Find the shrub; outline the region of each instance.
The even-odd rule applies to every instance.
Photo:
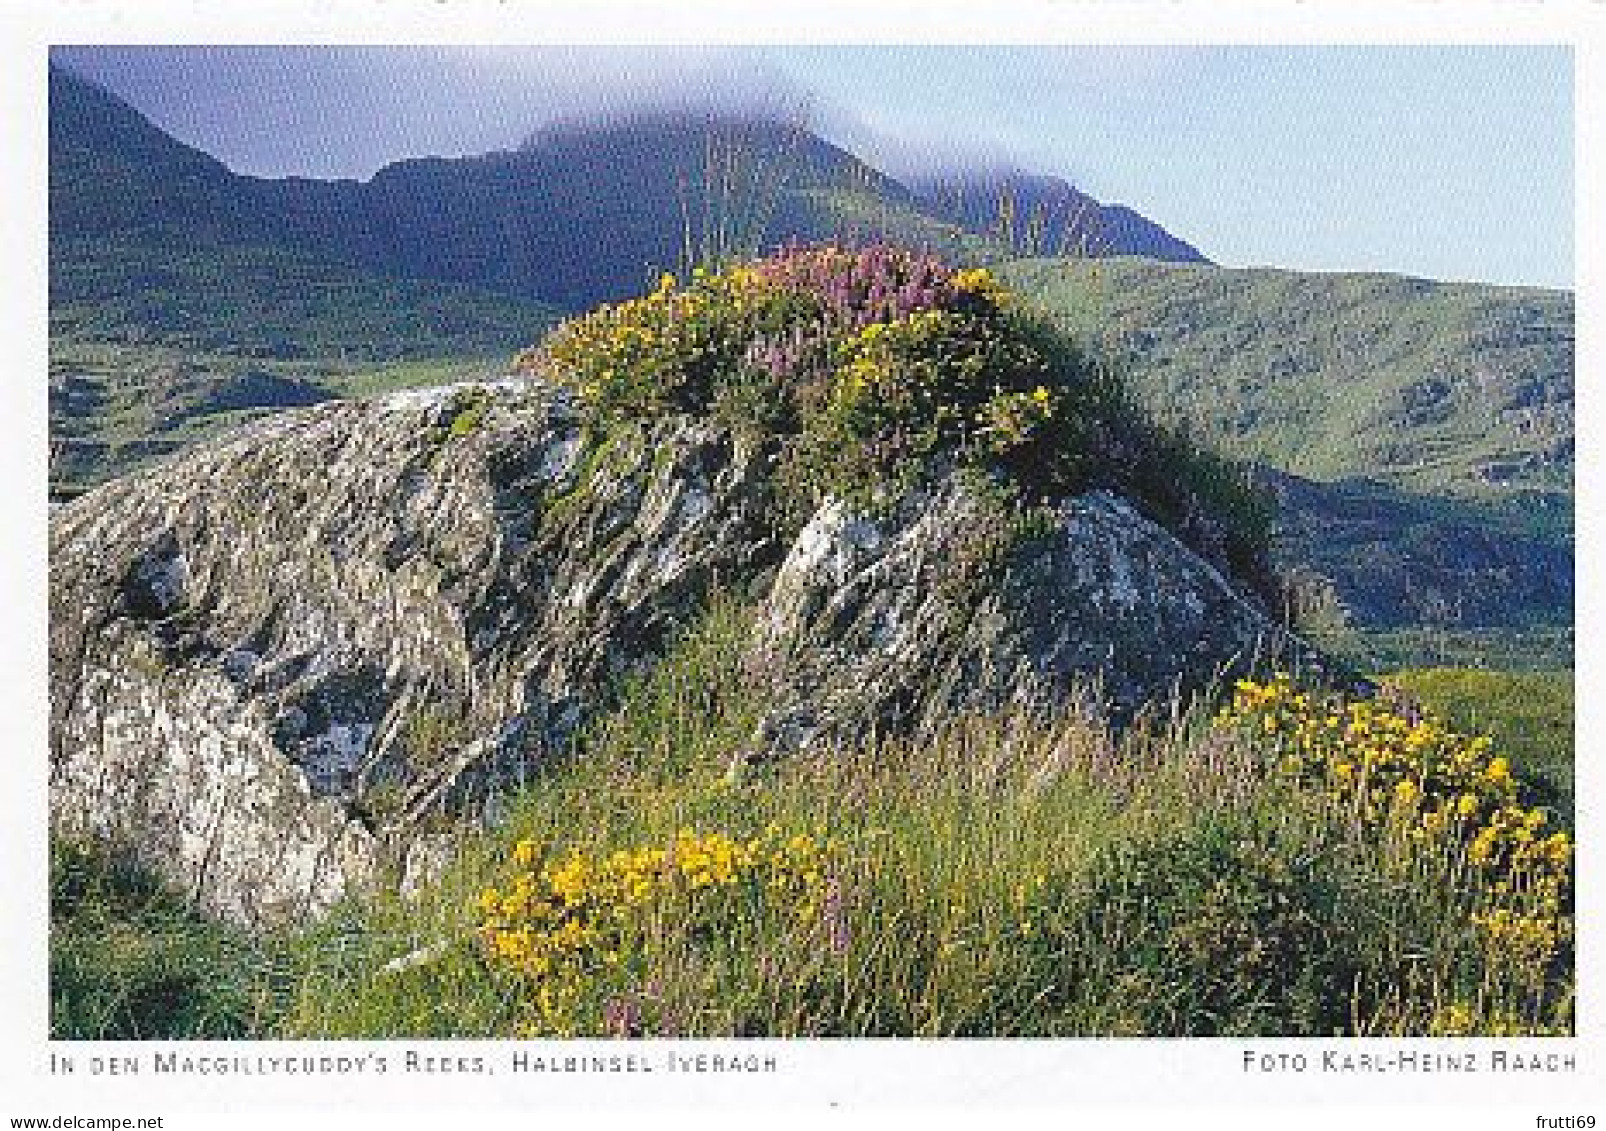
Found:
[[[1099,858],[1060,940],[1072,994],[1067,1008],[1087,1033],[1162,1036],[1329,1034],[1343,1032],[1350,1018],[1349,997],[1355,970],[1338,928],[1336,884],[1320,858],[1286,851],[1249,820],[1212,816],[1159,842],[1140,840],[1115,844]]]
[[[1292,788],[1295,801],[1325,835],[1324,854],[1350,876],[1351,920],[1372,924],[1354,943],[1371,978],[1357,1003],[1376,1025],[1398,1031],[1475,1031],[1497,1035],[1519,1024],[1526,1032],[1564,1032],[1571,1026],[1573,994],[1573,843],[1566,831],[1548,831],[1553,820],[1486,737],[1463,735],[1412,708],[1301,690],[1281,675],[1265,683],[1240,682],[1219,723],[1254,745],[1271,777]]]
[[[1526,672],[1447,668],[1393,671],[1387,683],[1462,728],[1491,735],[1501,750],[1510,754],[1514,770],[1536,787],[1536,798],[1554,809],[1557,820],[1570,825],[1573,807],[1574,680],[1571,670]]]
[[[629,1036],[647,1027],[662,1032],[663,1020],[644,1012],[642,988],[661,972],[671,947],[726,951],[752,945],[766,930],[783,932],[805,927],[821,913],[824,897],[824,847],[810,833],[785,834],[774,824],[749,837],[683,830],[665,844],[615,850],[604,857],[573,848],[559,858],[543,860],[537,842],[521,840],[512,851],[513,870],[498,887],[487,887],[479,896],[479,935],[490,971],[520,982],[526,1007],[524,1034],[570,1036],[600,1022]]]
[[[1427,844],[1448,841],[1464,850],[1467,864],[1511,878],[1516,870],[1529,869],[1548,894],[1559,898],[1567,890],[1572,844],[1566,832],[1544,833],[1551,816],[1543,807],[1527,807],[1506,756],[1495,753],[1489,737],[1463,735],[1416,711],[1401,713],[1378,701],[1300,690],[1284,675],[1267,682],[1238,681],[1233,700],[1220,717],[1221,724],[1252,733],[1276,772],[1324,795],[1336,814],[1359,833],[1400,826],[1409,840]]]
[[[890,501],[934,471],[954,464],[989,470],[1031,502],[1101,485],[1121,490],[1201,551],[1255,582],[1263,581],[1270,512],[1244,476],[1230,465],[1149,422],[1110,372],[1014,300],[985,268],[954,269],[927,255],[875,243],[864,248],[794,247],[769,258],[681,281],[667,274],[652,293],[567,321],[516,363],[571,387],[599,424],[663,413],[706,415],[778,445],[779,484],[786,516],[794,522],[828,492],[865,506]]]

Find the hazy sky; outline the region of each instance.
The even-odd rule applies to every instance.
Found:
[[[117,92],[170,132],[248,174],[365,177],[390,160],[415,155],[456,155],[510,147],[545,122],[668,103],[807,111],[817,128],[896,174],[978,160],[1061,175],[1102,200],[1130,204],[1223,264],[1396,271],[1432,277],[1571,287],[1573,270],[1572,59],[1569,49],[1544,47],[1063,48],[903,47],[631,48],[62,48],[51,55]]]

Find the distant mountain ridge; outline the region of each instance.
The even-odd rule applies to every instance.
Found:
[[[1078,231],[1098,254],[1135,254],[1199,262],[1199,252],[1128,208],[1104,206],[1054,178],[1018,178],[998,186],[990,205],[975,184],[959,209],[911,189],[801,126],[756,119],[702,120],[665,114],[542,130],[519,149],[463,158],[395,161],[367,181],[256,178],[235,174],[213,158],[168,136],[124,101],[58,67],[50,68],[51,230],[53,242],[128,236],[274,245],[317,253],[343,265],[386,274],[474,286],[575,310],[636,292],[653,271],[671,269],[721,240],[749,253],[794,239],[830,238],[848,231],[893,234],[942,247],[993,238],[995,254],[1012,251],[1009,238],[999,242],[999,212],[1022,204],[1064,213],[1074,205]]]
[[[914,189],[928,209],[969,231],[981,232],[1003,243],[1012,253],[1026,257],[1050,255],[1095,258],[1111,256],[1137,256],[1168,262],[1206,264],[1210,262],[1198,249],[1126,205],[1101,203],[1061,178],[1010,170],[918,182]]]

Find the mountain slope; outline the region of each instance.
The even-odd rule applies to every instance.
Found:
[[[90,243],[58,240],[53,246],[50,321],[50,489],[58,500],[263,413],[363,391],[434,380],[448,357],[454,372],[496,375],[516,348],[541,334],[557,317],[551,307],[463,286],[384,276],[345,266],[299,250],[244,243],[185,242],[138,234]]]
[[[1113,259],[1096,263],[1040,260],[1012,264],[1005,275],[1068,323],[1112,345],[1154,409],[1188,425],[1235,454],[1317,480],[1367,475],[1412,488],[1461,492],[1570,491],[1574,456],[1573,297],[1569,293],[1365,274],[1318,274],[1262,269],[1224,269]]]
[[[264,234],[263,219],[240,189],[242,181],[217,160],[168,136],[120,99],[53,66],[49,70],[49,223],[53,242],[59,236],[97,236],[115,232],[187,231],[193,234],[226,230],[236,237]]]
[[[55,66],[49,71],[52,493],[62,498],[252,415],[360,388],[419,380],[413,367],[359,380],[363,370],[452,357],[487,375],[551,324],[557,313],[639,292],[664,269],[751,251],[760,243],[834,235],[882,235],[966,255],[998,254],[1000,249],[925,211],[910,191],[842,150],[798,127],[764,122],[641,118],[598,127],[549,129],[517,151],[456,160],[398,161],[367,182],[248,178],[169,136],[121,100]]]
[[[1261,478],[1276,494],[1279,505],[1278,541],[1282,562],[1303,589],[1300,595],[1331,628],[1354,626],[1391,629],[1428,625],[1462,628],[1566,628],[1572,624],[1575,583],[1570,499],[1564,496],[1520,496],[1507,500],[1408,491],[1374,480],[1352,477],[1325,484],[1262,468]]]
[[[546,129],[518,150],[467,158],[400,160],[365,182],[238,177],[209,157],[168,137],[126,104],[55,67],[51,72],[52,239],[83,240],[140,232],[201,233],[223,242],[268,242],[297,248],[370,271],[470,285],[577,309],[632,294],[657,273],[695,260],[751,253],[795,238],[818,239],[869,229],[953,248],[993,227],[990,215],[942,214],[909,189],[799,125],[759,120],[644,116],[593,126]],[[1198,256],[1191,249],[1127,209],[1111,210],[1109,251]],[[1062,182],[1044,182],[1092,207],[1098,206]]]
[[[915,187],[928,210],[970,231],[985,233],[1020,256],[1048,255],[1099,258],[1110,256],[1137,256],[1178,263],[1209,263],[1198,249],[1127,206],[1102,204],[1060,178],[1013,172],[970,176],[921,183]]]
[[[1570,665],[1574,591],[1574,301],[1569,293],[1371,275],[1228,269],[1111,259],[1095,263],[1037,259],[1010,264],[1003,273],[1063,320],[1110,348],[1146,406],[1215,446],[1263,466],[1261,478],[1279,497],[1277,559],[1293,581],[1293,603],[1360,658],[1419,654],[1430,643],[1440,657],[1503,653],[1530,662]],[[1472,642],[1450,650],[1450,638],[1368,641],[1355,634],[1413,632],[1425,627]]]

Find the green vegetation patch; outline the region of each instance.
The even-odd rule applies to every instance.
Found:
[[[1299,628],[1316,645],[1361,670],[1385,674],[1420,667],[1446,667],[1509,672],[1541,672],[1572,668],[1575,656],[1575,630],[1571,627],[1501,628],[1470,629],[1439,626],[1421,626],[1386,630],[1345,625],[1335,626],[1306,623]]]
[[[273,1029],[294,980],[272,942],[262,942],[198,916],[180,895],[126,859],[104,848],[59,840],[52,845],[50,941],[51,1035],[58,1039],[222,1039],[264,1036]]]
[[[1000,275],[1072,329],[1096,335],[1129,367],[1137,396],[1154,411],[1190,424],[1207,441],[1230,454],[1318,480],[1371,477],[1416,491],[1499,495],[1511,489],[1571,492],[1574,462],[1574,299],[1566,292],[1442,282],[1380,274],[1314,274],[1265,269],[1230,269],[1117,257],[1096,260],[1032,259],[1001,266]]]
[[[922,254],[876,243],[862,248],[800,247],[719,272],[698,272],[684,285],[667,274],[653,293],[565,322],[517,364],[571,386],[600,422],[671,413],[705,414],[778,447],[778,480],[790,514],[805,513],[827,492],[864,504],[889,502],[940,467],[954,465],[992,470],[1030,502],[1097,486],[1119,489],[1203,551],[1253,579],[1263,579],[1271,506],[1237,469],[1150,422],[1107,369],[1021,305],[984,268],[954,269]]]
[[[1469,730],[1490,735],[1511,757],[1514,765],[1543,789],[1546,800],[1570,823],[1574,804],[1574,769],[1575,683],[1572,670],[1516,672],[1444,667],[1397,671],[1387,680],[1421,702],[1423,706]]]
[[[51,491],[62,499],[259,416],[338,397],[362,396],[406,387],[505,374],[509,354],[556,319],[550,306],[454,284],[395,278],[328,261],[310,253],[256,244],[234,245],[129,235],[90,240],[54,237],[51,246],[50,343]]]
[[[1500,1035],[1569,1032],[1572,1024],[1572,846],[1501,748],[1432,718],[1304,690],[1284,681],[1241,685],[1221,715],[1192,712],[1113,735],[1089,714],[1049,725],[1008,718],[962,719],[924,743],[867,740],[861,748],[764,765],[735,781],[724,772],[752,719],[738,664],[748,616],[727,605],[686,636],[658,669],[632,679],[615,707],[518,799],[504,830],[465,841],[449,873],[411,902],[383,894],[355,901],[301,942],[305,974],[284,1031],[295,1036],[721,1036]]]
[[[552,321],[555,311],[545,305],[467,286],[381,274],[330,261],[312,253],[261,244],[227,244],[203,239],[162,241],[139,235],[90,239],[54,238],[51,246],[50,323],[53,338],[138,345],[162,344],[201,354],[227,354],[264,360],[316,360],[381,364],[414,358],[503,353]]]

